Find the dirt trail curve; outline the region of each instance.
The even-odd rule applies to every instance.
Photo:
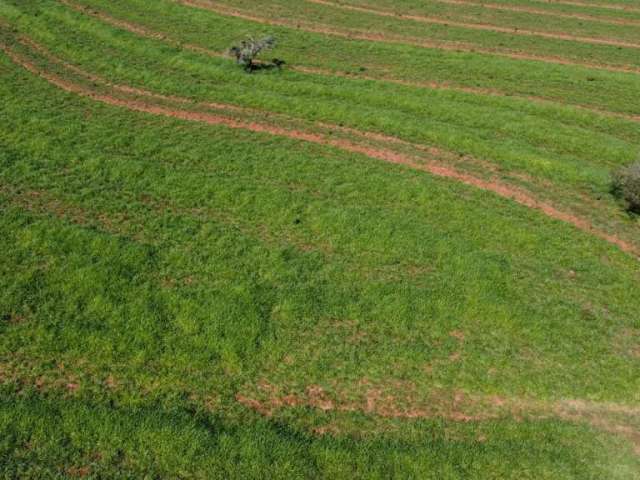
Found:
[[[537,31],[512,27],[504,27],[483,23],[474,23],[464,22],[429,16],[406,14],[398,13],[391,11],[359,6],[350,5],[326,0],[305,0],[306,2],[330,7],[359,12],[380,16],[423,23],[457,27],[468,29],[488,31],[513,35],[534,36],[544,38],[569,41],[590,44],[599,44],[627,48],[640,49],[640,44],[606,38],[585,37],[562,33]]]
[[[433,175],[454,180],[469,186],[492,192],[527,207],[541,212],[550,217],[567,223],[594,236],[604,240],[637,257],[640,256],[640,248],[604,231],[597,229],[587,220],[557,209],[553,205],[536,199],[528,192],[512,187],[497,180],[486,180],[457,170],[449,166],[433,161],[424,162],[423,160],[385,148],[379,148],[368,145],[358,144],[350,140],[333,138],[319,133],[285,128],[265,122],[247,121],[216,113],[201,112],[134,99],[117,97],[109,94],[99,93],[87,87],[41,69],[28,59],[17,53],[4,44],[0,44],[0,49],[15,63],[65,91],[89,98],[102,103],[125,108],[129,110],[213,125],[221,125],[231,128],[264,133],[314,143],[364,155],[368,157],[426,172]],[[145,95],[150,99],[158,95],[138,89],[130,89]],[[368,136],[364,131],[361,136]]]

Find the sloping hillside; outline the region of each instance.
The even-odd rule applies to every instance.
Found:
[[[0,0],[0,471],[2,478],[233,478],[637,479],[640,471],[640,221],[611,190],[611,173],[640,159],[640,6],[634,1],[434,0]],[[261,59],[284,59],[284,66],[247,73],[228,56],[228,48],[249,36],[274,35],[279,45]]]

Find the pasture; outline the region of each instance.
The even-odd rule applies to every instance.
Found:
[[[612,173],[640,159],[640,4],[633,0],[433,0],[0,0],[0,478],[199,478],[638,479],[640,472],[640,220],[612,191]],[[278,44],[260,59],[282,58],[284,67],[244,72],[227,53],[245,37],[274,35]]]

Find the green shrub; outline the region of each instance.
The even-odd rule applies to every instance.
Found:
[[[618,196],[627,202],[629,210],[636,213],[640,213],[640,161],[639,161],[629,166],[624,167],[615,172],[613,176],[613,192]]]

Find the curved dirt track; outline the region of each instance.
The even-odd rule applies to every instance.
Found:
[[[512,35],[534,36],[551,39],[571,41],[580,43],[591,44],[597,44],[629,48],[640,49],[640,44],[605,38],[584,37],[554,32],[546,32],[523,29],[511,27],[504,27],[482,23],[472,23],[455,21],[436,17],[398,13],[390,11],[358,6],[343,4],[325,0],[304,0],[310,3],[336,8],[403,20],[408,20],[422,23],[458,27],[468,29],[505,33]]]
[[[290,65],[286,68],[299,72],[330,77],[335,76],[345,78],[385,82],[422,89],[441,90],[446,90],[470,94],[517,98],[548,105],[555,106],[570,107],[609,117],[639,122],[640,115],[620,113],[583,105],[563,103],[542,97],[527,95],[511,94],[492,89],[473,87],[457,86],[440,82],[414,82],[388,77],[374,77],[360,75],[356,76],[315,67]],[[181,42],[164,33],[150,30],[140,25],[120,20],[102,12],[76,4],[69,0],[57,0],[73,9],[98,19],[117,28],[125,30],[142,37],[156,40],[215,58],[227,58],[226,53],[216,51],[194,44]]]
[[[175,2],[189,7],[203,9],[224,16],[237,18],[262,24],[296,29],[312,33],[316,33],[350,39],[402,45],[438,50],[482,54],[491,55],[518,60],[535,61],[553,64],[594,69],[620,73],[640,74],[640,67],[628,66],[618,66],[598,63],[580,62],[561,57],[530,54],[493,48],[484,48],[475,44],[443,41],[430,41],[419,38],[368,32],[358,30],[337,28],[305,22],[299,22],[268,18],[258,16],[207,0],[172,0]]]
[[[269,134],[332,147],[391,163],[401,165],[437,176],[454,180],[469,186],[492,192],[529,208],[539,211],[552,218],[562,221],[618,247],[623,251],[640,257],[640,248],[604,231],[597,229],[587,220],[559,210],[551,204],[537,200],[528,192],[507,185],[497,180],[485,180],[434,161],[425,162],[417,158],[385,148],[380,148],[355,143],[349,140],[332,138],[320,133],[285,128],[272,124],[263,122],[239,120],[230,116],[190,110],[143,101],[136,99],[121,98],[108,94],[98,93],[85,86],[73,82],[39,68],[28,59],[15,52],[6,45],[0,43],[0,48],[12,61],[61,89],[106,104],[125,108],[129,110],[188,121],[225,126],[229,128]],[[139,89],[131,89],[141,92],[147,92]],[[143,94],[148,97],[148,92]]]
[[[576,13],[557,12],[540,8],[529,7],[522,5],[514,5],[489,3],[466,0],[434,0],[435,2],[440,3],[459,6],[475,6],[494,10],[548,16],[594,22],[612,25],[629,26],[640,26],[640,20],[635,20],[619,18],[601,17]]]

